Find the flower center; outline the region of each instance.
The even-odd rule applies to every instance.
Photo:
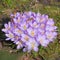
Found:
[[[31,31],[31,35],[34,36],[35,35],[34,31]]]
[[[46,36],[48,37],[46,38],[51,39],[52,35],[51,36],[50,34]]]
[[[18,39],[20,37],[16,36],[15,38]]]
[[[24,30],[28,29],[27,28],[26,25],[23,26]]]
[[[34,48],[35,44],[33,41],[31,44],[32,48]]]
[[[12,34],[7,35],[11,38],[13,38],[15,36]]]
[[[20,23],[20,20],[18,18],[17,22]]]
[[[18,33],[22,34],[22,31],[21,30],[17,30]]]
[[[39,41],[42,45],[43,42],[43,39],[41,37]]]
[[[28,36],[25,36],[24,40],[25,39],[27,42],[29,40]]]
[[[44,28],[45,26],[45,24],[41,24],[41,26],[39,27]]]

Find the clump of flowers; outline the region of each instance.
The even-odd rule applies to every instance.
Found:
[[[24,53],[26,51],[31,52],[29,51],[33,50],[37,52],[38,50],[38,46],[42,46],[47,47],[50,42],[54,42],[52,41],[56,38],[57,34],[56,30],[57,28],[54,24],[54,22],[52,18],[48,18],[48,15],[43,14],[42,16],[40,13],[37,13],[29,11],[30,12],[19,13],[18,11],[16,14],[12,14],[10,15],[11,19],[12,20],[5,24],[4,25],[5,28],[2,29],[3,33],[4,31],[7,38],[6,39],[6,40],[10,40],[14,42],[12,43],[15,43],[17,45],[17,49],[19,49],[23,48]]]

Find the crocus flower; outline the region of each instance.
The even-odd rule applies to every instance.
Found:
[[[23,33],[22,30],[21,30],[17,28],[14,30],[14,33],[19,36]]]
[[[16,44],[17,45],[17,49],[21,49],[23,46],[23,45],[21,41],[17,41]]]
[[[24,23],[22,23],[20,28],[23,30],[27,30],[28,25],[25,21]]]
[[[13,19],[14,23],[19,24],[20,24],[21,20],[20,22],[20,17],[16,18]]]
[[[29,41],[26,42],[27,48],[29,53],[32,49],[33,50],[37,52],[38,50],[38,43],[34,40],[36,39],[30,38]],[[32,41],[33,39],[33,43]]]
[[[46,47],[49,43],[49,41],[47,40],[45,35],[38,35],[37,42],[38,40],[39,44]]]
[[[11,30],[11,22],[8,22],[8,24],[4,24],[4,27],[6,27],[1,30],[6,33],[10,30]]]
[[[29,28],[28,27],[27,31],[30,36],[33,37],[36,35],[37,31],[35,29]]]
[[[30,37],[29,36],[25,34],[21,34],[22,37],[21,38],[22,41],[25,42],[29,41]]]
[[[49,43],[54,41],[57,35],[56,28],[57,30],[57,25],[56,27],[53,19],[48,17],[48,15],[43,14],[42,16],[39,12],[37,13],[30,11],[29,12],[19,13],[19,12],[12,14],[11,13],[11,17],[10,15],[12,21],[8,21],[10,22],[4,24],[5,29],[4,27],[2,30],[4,33],[5,31],[5,36],[7,37],[6,40],[10,40],[14,42],[12,43],[15,43],[17,45],[17,49],[23,49],[24,52],[28,51],[29,52],[33,50],[34,51],[38,52],[39,48],[37,47],[40,46],[47,47]]]
[[[53,41],[54,37],[55,38],[57,34],[56,32],[48,32],[47,30],[46,34],[46,38],[50,40],[51,41]]]
[[[11,41],[14,41],[14,34],[11,32],[7,33],[9,34],[5,34],[7,38],[6,39],[6,40],[10,40],[11,38]]]

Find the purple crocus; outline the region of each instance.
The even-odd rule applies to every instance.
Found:
[[[36,51],[37,53],[38,49],[38,44],[35,40],[34,38],[30,38],[29,41],[26,42],[28,52],[30,52],[32,50]],[[33,41],[33,42],[32,43],[32,41]]]
[[[4,27],[2,30],[4,33],[5,31],[5,36],[7,37],[6,40],[10,40],[14,42],[12,43],[15,43],[17,45],[17,49],[19,49],[23,48],[24,53],[25,52],[28,51],[29,52],[33,50],[33,51],[38,52],[39,48],[37,47],[40,46],[47,47],[49,43],[54,41],[57,35],[56,28],[57,30],[57,25],[56,27],[53,19],[48,17],[48,15],[43,14],[42,16],[39,12],[37,13],[30,11],[28,12],[20,13],[18,12],[14,14],[11,14],[10,16],[12,21],[10,22],[9,20],[9,22],[4,24],[5,29]]]
[[[23,46],[22,42],[21,41],[17,41],[15,44],[17,45],[17,49],[21,49]]]
[[[13,33],[9,31],[9,33],[5,34],[7,38],[6,39],[6,40],[10,40],[11,38],[11,41],[14,41],[14,34]]]
[[[6,27],[1,30],[6,33],[11,30],[11,22],[8,22],[8,24],[4,24],[4,27]]]
[[[49,40],[47,40],[45,35],[40,35],[39,33],[37,40],[39,44],[46,47],[49,43]]]

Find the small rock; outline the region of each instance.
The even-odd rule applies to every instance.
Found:
[[[14,51],[10,50],[9,52],[12,53]]]

